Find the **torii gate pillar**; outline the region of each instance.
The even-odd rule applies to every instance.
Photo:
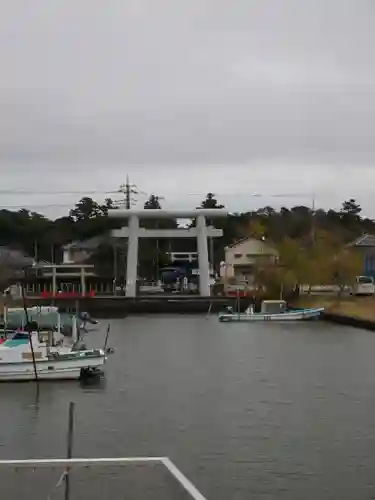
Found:
[[[208,253],[207,237],[221,237],[223,233],[221,229],[216,229],[212,227],[207,227],[206,222],[206,216],[210,219],[227,216],[227,211],[223,209],[168,210],[158,209],[130,210],[119,209],[117,210],[109,210],[108,215],[113,218],[127,218],[129,221],[128,226],[121,229],[112,231],[112,236],[117,237],[128,237],[126,293],[126,297],[136,297],[136,292],[138,260],[138,241],[140,237],[157,238],[189,238],[196,237],[197,241],[198,260],[199,268],[199,281],[200,295],[206,297],[210,296],[210,283]],[[196,218],[196,227],[191,228],[167,229],[151,229],[141,228],[139,224],[139,218],[174,218],[179,219]]]
[[[201,296],[210,296],[210,286],[209,263],[208,254],[207,233],[206,220],[204,215],[199,215],[197,218],[197,250],[198,254],[199,276],[199,287]]]
[[[126,292],[126,296],[135,297],[136,295],[137,272],[138,268],[138,244],[139,222],[139,217],[134,215],[129,218],[129,235],[128,240],[127,263]]]

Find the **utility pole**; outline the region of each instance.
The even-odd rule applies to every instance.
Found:
[[[311,235],[312,245],[315,245],[316,233],[316,223],[315,204],[315,194],[313,194],[312,197],[312,220]]]
[[[132,184],[131,185],[129,181],[129,177],[127,174],[126,183],[121,185],[118,191],[119,192],[124,194],[124,198],[123,203],[124,204],[126,209],[130,210],[132,205],[137,201],[133,196],[139,194],[139,190],[138,190],[136,185]]]
[[[37,264],[38,260],[38,243],[37,239],[34,239],[34,260]]]
[[[126,189],[125,194],[126,192],[125,201],[125,205],[126,209],[130,209],[131,205],[131,189],[129,181],[129,177],[127,176],[126,184],[125,189]]]

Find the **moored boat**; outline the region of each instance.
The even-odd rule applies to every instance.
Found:
[[[100,374],[107,357],[107,349],[87,349],[80,334],[79,320],[72,314],[61,315],[56,307],[42,308],[12,309],[5,311],[3,328],[0,332],[0,381],[59,379],[78,379],[84,376],[91,376]]]
[[[280,322],[289,321],[303,321],[315,319],[319,319],[324,312],[324,308],[289,309],[285,301],[283,300],[266,300],[262,302],[261,312],[254,312],[253,307],[249,306],[244,313],[236,312],[231,308],[227,307],[225,311],[219,313],[218,318],[220,322],[237,322],[242,321],[247,322],[258,321],[276,321]]]
[[[55,332],[49,332],[48,338],[35,331],[30,332],[24,331],[17,331],[12,337],[7,339],[0,344],[0,381],[17,381],[55,379],[78,379],[86,374],[90,375],[99,373],[107,358],[106,353],[101,349],[94,349],[76,350],[62,343],[60,339],[55,339]]]
[[[28,320],[36,323],[40,332],[53,330],[63,334],[67,339],[73,336],[73,324],[78,332],[78,338],[83,338],[83,334],[88,333],[93,327],[97,329],[99,322],[93,318],[86,312],[78,313],[77,316],[69,312],[61,312],[58,307],[52,306],[39,306],[35,307],[27,307],[25,313],[25,308],[7,307],[4,308],[2,318],[0,321],[0,340],[12,336],[17,330],[23,330]]]

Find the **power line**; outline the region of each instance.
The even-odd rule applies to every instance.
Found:
[[[5,189],[0,189],[0,195],[21,195],[25,197],[27,196],[54,195],[69,195],[73,196],[78,195],[85,196],[98,194],[99,195],[112,195],[122,193],[125,195],[125,202],[128,198],[137,201],[134,195],[138,195],[149,196],[150,194],[141,190],[134,184],[130,184],[128,178],[126,183],[121,185],[119,189],[113,190],[67,190],[43,191],[39,190],[35,191],[30,191],[30,189],[15,189],[11,188]],[[288,193],[260,193],[256,192],[252,193],[238,192],[220,192],[216,191],[215,197],[226,197],[233,196],[237,197],[258,198],[311,198],[314,196],[312,192]],[[187,196],[201,197],[203,198],[208,194],[205,192],[179,192],[179,198]],[[173,195],[169,198],[173,200]],[[163,199],[163,197],[158,198]]]
[[[128,177],[126,183],[122,185],[117,190],[103,191],[96,190],[86,191],[28,191],[12,189],[0,189],[0,194],[22,195],[23,199],[28,195],[63,195],[63,194],[87,196],[91,194],[111,195],[122,193],[124,197],[119,200],[113,199],[114,206],[123,207],[129,209],[139,201],[137,195],[150,196],[150,194],[140,190],[135,184],[130,184]],[[261,193],[223,193],[215,192],[215,198],[244,197],[249,198],[270,198],[289,199],[296,198],[309,200],[315,210],[315,202],[319,196],[313,193]],[[60,203],[33,203],[31,204],[23,202],[19,204],[0,204],[0,209],[20,209],[24,208],[30,210],[34,209],[53,208],[72,208],[72,201],[68,201]],[[200,197],[204,199],[208,193],[196,192],[181,192],[178,197],[179,203],[183,197]],[[169,204],[172,204],[178,198],[173,196],[168,196]],[[158,200],[165,200],[165,197],[159,196]]]
[[[19,194],[24,196],[45,195],[81,195],[102,194],[114,194],[119,192],[118,190],[106,191],[100,190],[78,191],[34,191],[19,189],[0,189],[0,194],[8,194],[12,195],[15,194]]]
[[[0,195],[22,195],[23,197],[27,196],[44,195],[79,195],[84,197],[95,194],[107,195],[111,195],[120,193],[124,193],[124,199],[120,200],[113,200],[114,206],[124,206],[130,209],[137,201],[134,195],[141,194],[147,194],[142,191],[138,190],[137,186],[129,183],[128,175],[126,184],[121,185],[119,189],[115,190],[106,190],[70,191],[32,191],[24,189],[0,189]],[[0,204],[0,209],[6,209],[15,210],[23,208],[27,210],[54,208],[72,208],[72,202],[67,202],[65,203],[47,203],[31,204],[25,203],[19,204]]]

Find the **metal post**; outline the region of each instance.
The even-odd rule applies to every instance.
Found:
[[[52,268],[52,291],[53,297],[56,293],[56,287],[57,289],[56,280],[56,267],[53,263]]]
[[[67,446],[67,458],[70,459],[72,458],[73,446],[74,422],[74,415],[75,403],[70,401],[69,410],[69,421],[68,425]],[[70,479],[69,475],[70,471],[70,467],[68,466],[65,472],[65,500],[70,500]]]
[[[81,270],[81,295],[84,296],[86,295],[86,288],[85,273],[85,269],[82,265]]]
[[[118,264],[118,258],[117,245],[115,241],[113,244],[113,276],[114,274],[113,283],[114,285],[113,290],[113,294],[116,295],[117,293],[117,284]]]

